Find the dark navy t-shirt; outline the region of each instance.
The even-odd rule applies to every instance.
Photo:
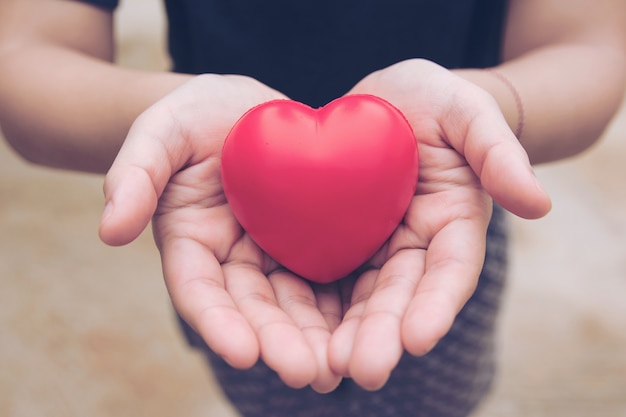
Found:
[[[240,0],[165,0],[169,24],[169,48],[174,64],[174,71],[189,73],[224,73],[249,75],[297,100],[313,106],[320,106],[343,94],[368,73],[409,58],[426,58],[448,68],[492,66],[498,63],[506,4],[506,0],[329,0],[307,1],[281,0],[262,1]],[[117,0],[83,0],[109,9],[116,6]]]

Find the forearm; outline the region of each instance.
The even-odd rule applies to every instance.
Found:
[[[7,140],[24,158],[35,163],[66,169],[93,172],[105,172],[112,162],[119,149],[132,122],[148,106],[188,79],[185,75],[141,71],[126,69],[68,48],[42,43],[41,45],[5,52],[0,60],[0,125]]]
[[[503,41],[503,63],[496,70],[509,79],[521,98],[525,112],[524,130],[520,140],[534,163],[546,162],[568,157],[584,150],[596,141],[622,102],[626,80],[626,3],[622,0],[510,0]],[[490,74],[479,72],[468,72],[461,74],[486,89],[495,97],[510,125],[515,129],[519,115],[510,86]]]
[[[623,51],[615,48],[583,44],[557,44],[535,50],[502,64],[496,70],[509,79],[521,98],[523,109],[519,109],[511,87],[489,71],[473,70],[459,70],[459,75],[481,86],[494,96],[513,130],[517,129],[522,110],[524,118],[523,132],[520,138],[533,163],[549,162],[577,154],[591,145],[598,139],[606,126],[621,104],[626,80],[626,58]]]

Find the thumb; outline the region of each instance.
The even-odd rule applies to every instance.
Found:
[[[155,115],[149,109],[137,119],[131,128],[122,147],[104,180],[105,207],[100,221],[99,236],[104,243],[115,246],[123,245],[131,242],[147,227],[156,209],[158,201],[174,170],[173,158],[181,159],[183,155],[182,149],[173,149],[165,145],[165,139],[177,134],[171,117]],[[175,143],[185,141],[167,141]]]
[[[516,148],[522,148],[514,137],[509,140],[486,151],[480,174],[481,182],[486,191],[503,207],[509,211],[523,218],[534,219],[545,216],[551,210],[551,202],[550,198],[536,177],[525,152]]]
[[[156,208],[160,192],[155,187],[153,180],[145,169],[137,166],[122,166],[112,168],[105,178],[104,190],[106,203],[100,222],[99,234],[102,241],[107,244],[115,246],[123,245],[131,242],[146,228]]]
[[[443,124],[446,135],[454,148],[463,154],[475,173],[479,176],[483,188],[505,209],[521,217],[530,219],[539,218],[547,214],[551,208],[550,198],[537,179],[535,175],[526,152],[513,133],[501,113],[497,104],[490,95],[481,91],[469,90],[462,100],[456,101],[456,108],[446,114]]]

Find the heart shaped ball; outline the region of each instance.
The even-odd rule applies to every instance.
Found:
[[[370,95],[347,95],[317,109],[289,100],[275,100],[256,106],[244,114],[232,128],[223,145],[221,173],[224,192],[235,217],[256,244],[283,266],[301,276],[317,283],[328,283],[344,277],[366,262],[383,245],[400,223],[416,190],[418,175],[418,155],[417,142],[410,125],[399,110],[383,99]]]

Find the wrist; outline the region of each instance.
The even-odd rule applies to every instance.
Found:
[[[126,73],[126,77],[120,85],[120,91],[118,95],[118,107],[122,112],[120,120],[125,132],[140,114],[153,104],[178,87],[190,80],[193,75],[165,72],[147,72],[132,70],[124,70]]]
[[[525,110],[522,96],[514,83],[502,72],[495,68],[489,68],[487,69],[472,69],[454,70],[453,72],[464,79],[471,82],[487,91],[496,101],[509,126],[519,140],[523,134],[525,123]]]

